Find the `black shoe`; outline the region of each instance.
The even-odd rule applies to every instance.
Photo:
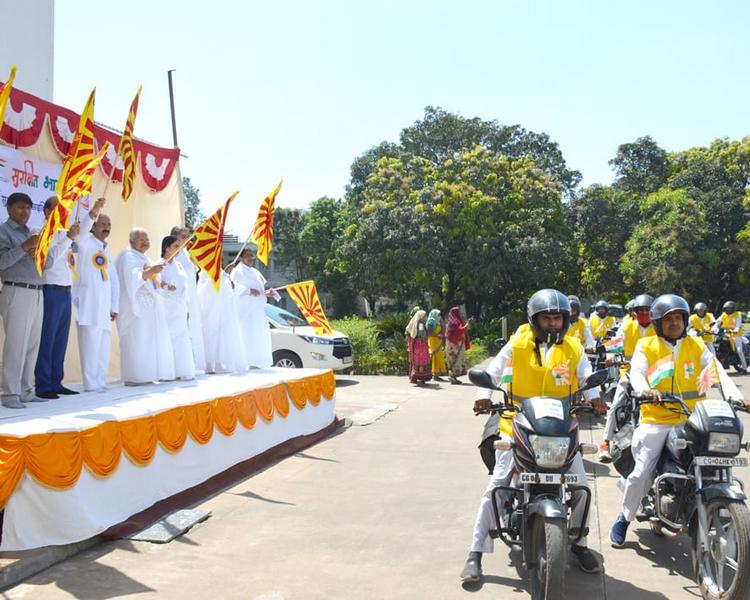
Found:
[[[482,552],[470,552],[460,576],[461,581],[464,583],[471,583],[479,581],[482,574],[481,562]]]
[[[62,395],[76,395],[80,393],[80,392],[64,387],[60,387],[56,392],[57,394]]]
[[[36,392],[36,397],[46,399],[58,399],[59,397],[56,393],[50,392]]]
[[[598,560],[590,550],[586,547],[578,545],[573,545],[571,549],[572,553],[576,556],[579,564],[579,568],[586,573],[594,574],[600,572],[600,566]]]

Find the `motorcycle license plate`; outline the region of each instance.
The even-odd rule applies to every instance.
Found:
[[[695,458],[695,464],[699,466],[738,467],[744,467],[748,466],[748,459],[744,457],[716,457],[700,456]]]
[[[539,473],[524,472],[519,475],[519,480],[521,483],[540,484],[559,484],[563,483],[572,484],[578,484],[580,479],[578,474]]]

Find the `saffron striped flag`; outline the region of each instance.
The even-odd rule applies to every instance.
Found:
[[[287,286],[287,290],[290,296],[298,307],[305,318],[318,335],[330,335],[332,330],[321,305],[316,287],[314,281],[309,280]]]
[[[51,213],[39,235],[39,239],[35,251],[35,261],[38,273],[42,275],[51,243],[55,233],[59,230],[68,228],[70,218],[74,204],[81,196],[76,190],[91,188],[91,182],[94,173],[109,147],[110,143],[106,142],[94,158],[87,163],[83,169],[78,171],[77,179],[71,182],[65,197],[58,196],[58,201]]]
[[[0,130],[3,127],[5,111],[7,103],[9,100],[13,82],[16,74],[16,67],[14,64],[11,68],[10,73],[6,82],[0,90]]]
[[[138,107],[139,97],[143,86],[140,86],[132,102],[118,149],[118,156],[122,156],[123,164],[122,199],[126,202],[132,193],[136,174],[136,160],[133,142],[133,131]]]
[[[63,166],[57,185],[57,194],[59,199],[77,199],[81,196],[91,194],[93,177],[79,177],[94,158],[94,137],[93,133],[95,94],[95,87],[91,92],[80,118],[78,126]]]
[[[506,363],[502,371],[501,378],[501,384],[508,384],[512,382],[512,359],[509,359]]]
[[[270,195],[265,198],[261,204],[254,228],[250,238],[257,246],[257,258],[267,265],[270,252],[272,248],[273,236],[273,227],[275,208],[275,199],[282,186],[283,179],[276,187]]]
[[[229,207],[231,203],[239,193],[238,189],[229,198],[212,216],[201,224],[194,232],[194,241],[188,251],[198,266],[211,278],[215,290],[219,292],[222,271],[223,241],[224,230]]]
[[[672,354],[670,354],[660,359],[650,367],[647,369],[646,378],[648,383],[651,388],[655,388],[660,382],[669,377],[674,377],[674,358]]]

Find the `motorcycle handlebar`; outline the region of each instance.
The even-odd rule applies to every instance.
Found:
[[[485,414],[500,413],[501,415],[505,412],[519,412],[520,408],[513,404],[500,403],[496,403],[491,405],[489,409],[485,411],[474,411],[475,417],[476,415]]]

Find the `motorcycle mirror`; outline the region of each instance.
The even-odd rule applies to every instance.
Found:
[[[584,385],[577,391],[583,391],[595,388],[600,386],[606,382],[609,376],[608,369],[600,369],[591,374],[586,381]]]
[[[469,370],[468,377],[469,379],[475,386],[487,389],[498,390],[500,389],[494,385],[491,377],[485,370],[478,368]]]
[[[494,340],[494,344],[498,351],[499,351],[507,344],[507,340],[503,338],[498,338]]]

